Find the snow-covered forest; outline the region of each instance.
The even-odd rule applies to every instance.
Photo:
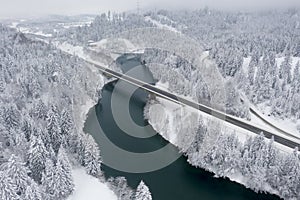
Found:
[[[168,90],[176,94],[186,96],[190,96],[195,101],[201,103],[205,105],[211,106],[211,92],[208,87],[207,84],[203,78],[202,72],[186,60],[176,55],[170,53],[155,49],[147,49],[143,55],[143,59],[153,74],[155,78],[163,83],[168,83]],[[234,115],[239,117],[249,119],[249,109],[247,104],[240,101],[238,92],[231,81],[227,81],[225,87],[225,109],[226,113]]]
[[[29,39],[24,34],[0,25],[0,128],[0,193],[1,199],[8,200],[20,199],[24,200],[51,199],[65,199],[74,192],[74,185],[72,175],[72,167],[79,165],[83,166],[87,173],[98,178],[102,177],[101,166],[101,158],[99,149],[93,138],[82,130],[85,117],[83,113],[88,102],[97,102],[105,79],[102,75],[93,73],[84,61],[75,56],[67,55],[50,44]],[[146,194],[151,197],[147,187],[142,183],[136,194],[132,189],[123,190],[123,194],[131,190],[130,200],[135,196],[137,200]],[[111,189],[115,191],[122,191],[119,187],[124,186],[124,181],[117,187],[113,187],[119,180],[110,180]],[[122,197],[118,199],[127,199]]]
[[[57,37],[62,41],[66,41],[74,45],[87,46],[88,41],[97,41],[114,36],[122,32],[138,28],[153,27],[153,24],[148,22],[144,20],[143,16],[132,13],[115,13],[107,12],[109,13],[104,13],[96,17],[93,22],[89,25],[84,26],[75,28],[74,27],[62,32],[57,34]]]
[[[293,9],[285,11],[255,12],[224,12],[207,9],[192,11],[150,11],[140,15],[129,13],[105,13],[96,17],[92,23],[77,27],[70,27],[54,32],[48,26],[51,36],[47,42],[40,41],[0,24],[0,198],[5,199],[65,199],[74,192],[74,182],[72,176],[72,167],[82,165],[91,176],[102,178],[100,150],[91,136],[83,132],[84,114],[86,107],[96,103],[101,97],[101,89],[107,80],[102,75],[92,72],[90,66],[75,55],[69,55],[56,48],[51,42],[64,42],[86,48],[90,43],[117,36],[122,32],[139,28],[156,27],[183,34],[193,39],[203,48],[222,76],[225,84],[225,112],[251,121],[250,106],[254,106],[265,114],[280,120],[287,119],[299,130],[293,134],[300,134],[300,11]],[[264,191],[276,194],[286,199],[298,199],[300,192],[300,158],[297,148],[291,153],[281,152],[272,140],[266,140],[262,135],[240,139],[238,131],[221,127],[223,125],[197,114],[186,112],[169,111],[166,105],[158,101],[152,101],[145,110],[146,116],[155,129],[167,139],[178,146],[185,154],[192,165],[206,169],[221,177],[229,177],[256,191]],[[202,73],[190,61],[163,49],[148,49],[144,52],[143,59],[157,80],[168,85],[167,89],[177,95],[187,96],[197,102],[209,105],[212,97]],[[151,193],[142,180],[135,191],[128,186],[124,177],[107,180],[110,189],[114,191],[118,199],[151,199]],[[162,109],[155,109],[155,106],[162,106]]]
[[[175,28],[184,34],[196,39],[209,53],[210,58],[215,61],[221,74],[226,78],[232,77],[236,87],[246,94],[249,100],[255,105],[260,104],[269,107],[268,114],[281,118],[292,118],[298,120],[300,111],[299,104],[300,76],[299,72],[300,50],[300,39],[299,10],[295,9],[291,9],[286,11],[277,11],[250,13],[238,12],[240,13],[222,12],[206,9],[190,12],[173,12],[164,10],[156,12],[149,12],[146,15],[161,23]]]
[[[44,43],[30,40],[22,34],[2,26],[0,32],[1,41],[0,46],[1,52],[0,59],[1,81],[0,106],[0,121],[1,186],[0,193],[2,199],[64,199],[72,193],[74,188],[71,172],[71,162],[77,162],[86,167],[88,173],[96,176],[101,174],[100,166],[101,160],[98,148],[92,138],[82,132],[82,123],[78,112],[82,111],[81,107],[88,99],[97,100],[98,89],[103,84],[103,80],[81,66],[87,65],[77,58],[66,55],[52,46]]]

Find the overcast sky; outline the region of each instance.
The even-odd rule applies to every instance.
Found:
[[[0,18],[6,18],[26,16],[35,16],[51,14],[64,14],[69,15],[80,14],[97,13],[110,10],[121,11],[136,10],[137,6],[137,0],[0,0]],[[191,9],[201,8],[207,6],[211,8],[224,9],[241,9],[245,10],[263,8],[273,8],[300,7],[300,0],[139,0],[142,8],[168,8],[172,9],[193,8]]]

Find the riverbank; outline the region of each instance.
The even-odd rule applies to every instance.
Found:
[[[156,100],[151,100],[145,108],[144,113],[145,117],[155,130],[163,136],[167,140],[179,148],[188,158],[188,162],[193,166],[203,168],[215,174],[215,177],[226,177],[233,181],[241,184],[258,192],[266,192],[284,197],[282,189],[278,189],[279,182],[272,180],[272,177],[269,177],[277,167],[283,167],[283,163],[279,162],[277,157],[283,160],[289,160],[293,155],[292,150],[279,146],[271,141],[247,131],[236,129],[221,121],[213,119],[211,116],[201,113],[191,108],[183,107],[165,100],[158,97]],[[271,166],[260,165],[258,159],[262,159],[266,163],[270,162]],[[246,159],[253,161],[253,167]],[[255,152],[257,158],[252,155]],[[292,187],[290,184],[287,188]],[[296,160],[296,165],[299,164]],[[256,151],[251,153],[250,151]],[[266,154],[265,158],[263,154]]]

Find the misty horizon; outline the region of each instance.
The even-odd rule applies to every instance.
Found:
[[[69,15],[92,14],[97,14],[109,11],[121,12],[132,11],[137,11],[137,0],[130,0],[125,3],[119,0],[114,0],[110,2],[93,0],[88,0],[84,2],[77,0],[72,1],[68,0],[58,1],[60,0],[54,0],[50,2],[43,2],[36,0],[28,0],[25,2],[17,0],[13,0],[8,2],[3,2],[0,8],[0,18],[37,17],[51,15]],[[183,2],[175,0],[176,1],[167,0],[159,1],[139,0],[139,7],[144,11],[155,9],[180,10],[191,10],[202,9],[206,7],[210,9],[230,11],[250,11],[273,10],[285,10],[291,8],[300,9],[300,0],[289,0],[285,1],[279,0],[274,1],[270,0],[261,1],[257,0],[250,1],[228,0],[212,0],[214,1],[204,0],[199,1],[191,0],[187,0]]]

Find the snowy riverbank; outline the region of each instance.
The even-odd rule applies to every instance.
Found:
[[[105,182],[101,182],[98,178],[89,175],[83,167],[78,167],[75,163],[75,167],[73,164],[72,176],[74,181],[75,189],[72,195],[67,200],[85,200],[83,199],[95,200],[100,198],[104,200],[111,200],[118,199],[113,190],[111,190]],[[81,97],[82,99],[81,104],[77,106],[77,112],[75,112],[76,116],[74,116],[78,130],[83,130],[84,124],[87,118],[89,110],[97,104],[99,97],[96,91],[100,91],[108,80],[104,76],[99,73],[97,68],[91,65],[86,64],[88,67],[86,69],[92,76],[89,77],[95,84],[91,86],[93,91],[96,95],[85,95]],[[78,46],[73,46],[67,43],[60,44],[56,42],[56,46],[61,50],[67,53],[72,55],[76,55],[81,58],[86,59],[90,57],[85,54],[83,48]]]
[[[101,182],[96,178],[92,176],[87,174],[85,170],[82,168],[72,169],[72,174],[74,181],[75,186],[75,190],[72,195],[67,199],[70,200],[83,200],[87,199],[92,200],[96,200],[100,199],[105,200],[117,200],[117,198],[115,194],[109,188],[106,183]]]
[[[284,165],[280,162],[288,162],[292,154],[293,150],[288,148],[250,132],[213,118],[212,116],[200,112],[194,109],[188,107],[184,107],[157,97],[155,101],[151,100],[145,108],[145,117],[157,132],[161,134],[166,139],[181,149],[188,157],[188,162],[194,166],[203,168],[211,172],[215,173],[216,177],[227,177],[231,180],[241,184],[256,191],[263,191],[283,197],[281,188],[278,189],[279,185],[285,180],[277,181],[268,176],[274,172],[273,170]],[[282,161],[274,161],[275,157],[279,157]],[[263,159],[261,164],[258,159]],[[297,161],[296,166],[300,165]],[[264,162],[270,164],[262,164]]]

